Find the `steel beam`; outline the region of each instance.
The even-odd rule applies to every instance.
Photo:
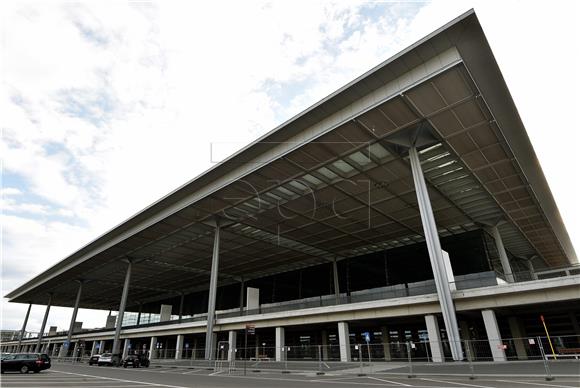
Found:
[[[127,267],[125,280],[118,313],[116,323],[115,333],[114,337],[112,353],[113,353],[113,357],[118,356],[120,349],[120,332],[122,327],[122,323],[125,309],[128,295],[130,283],[132,267],[132,260],[127,258]],[[113,361],[118,361],[117,359]]]
[[[35,352],[41,352],[41,343],[44,332],[49,314],[51,306],[52,298],[52,292],[49,296],[44,316],[38,337],[37,343],[36,345]]]
[[[499,255],[500,260],[505,277],[507,282],[513,283],[515,280],[513,274],[505,248],[503,244],[503,241],[497,225],[492,227],[492,232],[497,250]]]
[[[77,294],[69,328],[66,341],[61,348],[61,350],[59,353],[59,358],[66,356],[70,347],[71,341],[72,336],[80,302],[84,281],[82,280],[78,280],[79,287],[78,288]]]
[[[335,258],[332,264],[333,272],[333,280],[334,288],[335,300],[337,304],[339,303],[340,299],[340,291],[338,273],[337,262],[336,258]]]
[[[205,360],[212,360],[214,357],[214,340],[213,331],[215,316],[215,309],[217,288],[219,265],[220,228],[220,220],[216,216],[215,223],[215,230],[211,272],[208,305],[207,326],[205,350]]]
[[[463,360],[463,354],[461,345],[457,320],[454,306],[449,285],[449,281],[445,269],[442,250],[426,184],[422,170],[418,152],[414,145],[409,148],[409,157],[420,213],[431,264],[433,270],[437,291],[452,354],[454,360]]]
[[[31,309],[32,303],[29,303],[28,309],[27,310],[19,338],[18,342],[18,346],[17,351],[19,351],[21,350],[21,346],[22,340],[24,336],[28,320]]]

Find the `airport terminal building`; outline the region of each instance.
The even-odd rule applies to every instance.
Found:
[[[310,359],[320,348],[325,360],[349,361],[360,356],[360,344],[367,343],[370,358],[389,360],[405,357],[405,344],[413,343],[413,352],[433,361],[464,360],[467,351],[484,360],[527,359],[534,351],[532,344],[518,339],[546,334],[539,315],[543,315],[553,336],[580,335],[580,270],[578,260],[525,129],[475,13],[471,10],[384,62],[103,235],[7,295],[11,302],[48,306],[39,336],[2,341],[2,351],[35,350],[61,357],[107,352],[125,355],[139,350],[154,358],[213,360],[219,358]],[[84,331],[76,321],[78,307],[116,311],[103,328]],[[47,331],[50,306],[74,307],[68,332]],[[577,336],[575,342],[554,344],[561,348],[580,348]],[[486,345],[467,349],[464,341],[484,341]]]

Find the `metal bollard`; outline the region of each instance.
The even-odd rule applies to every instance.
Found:
[[[317,373],[317,375],[323,375],[324,373],[322,370],[322,346],[320,345],[318,345],[318,355],[319,365],[319,369]]]
[[[408,356],[409,370],[408,378],[412,378],[416,376],[413,373],[412,360],[411,351],[411,347],[410,342],[406,342],[407,352]]]
[[[365,374],[363,372],[363,367],[362,350],[362,346],[360,345],[358,345],[359,355],[360,368],[360,372],[359,372],[358,376],[365,376]]]
[[[472,363],[472,358],[470,345],[468,340],[464,342],[467,355],[467,358],[469,366],[470,371],[470,375],[469,379],[471,380],[475,379],[473,361]]]

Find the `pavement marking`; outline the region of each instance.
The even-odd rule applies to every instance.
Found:
[[[397,385],[405,386],[409,387],[412,385],[402,383],[389,380],[382,379],[371,376],[367,376],[367,378],[371,379],[385,382]]]
[[[529,382],[525,381],[507,380],[497,380],[495,381],[513,383],[522,384],[526,384],[542,386],[554,387],[563,388],[577,388],[577,387],[565,385],[561,385],[542,383]]]
[[[149,386],[155,386],[171,388],[188,388],[188,387],[173,385],[162,384],[139,381],[123,379],[113,378],[101,376],[97,376],[70,372],[65,372],[63,371],[59,373],[89,377],[95,377],[107,380],[117,381],[131,383],[141,384]]]
[[[192,374],[197,373],[203,371],[203,369],[194,369],[196,370],[192,370],[181,373],[183,374]]]
[[[439,383],[452,384],[470,387],[483,388],[497,388],[488,386],[471,384],[465,383],[460,383],[442,380],[431,379],[425,378],[419,378],[422,380],[435,382]]]
[[[348,376],[350,377],[332,378],[325,378],[323,377],[318,379],[314,379],[310,380],[311,382],[326,381],[335,381],[348,380],[355,379],[358,377],[354,376]],[[298,381],[298,379],[295,380]]]
[[[370,386],[387,387],[388,385],[379,383],[365,382],[342,381],[338,381],[334,380],[330,381],[327,379],[312,380],[300,379],[278,378],[274,378],[253,376],[244,376],[222,375],[217,375],[213,377],[229,378],[252,379],[264,380],[285,381],[295,382],[302,383],[302,382],[309,383],[326,383],[345,384],[351,386],[355,385]],[[415,385],[410,387],[419,388],[449,388],[449,386]],[[353,376],[349,379],[360,379],[356,376]],[[484,387],[487,388],[498,388],[496,387]],[[345,380],[349,378],[344,378]]]

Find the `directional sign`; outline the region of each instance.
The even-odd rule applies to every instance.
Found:
[[[246,324],[246,328],[247,334],[255,335],[255,325],[253,324]]]
[[[362,334],[364,338],[367,343],[370,343],[370,334],[369,332],[366,332],[362,333]]]

